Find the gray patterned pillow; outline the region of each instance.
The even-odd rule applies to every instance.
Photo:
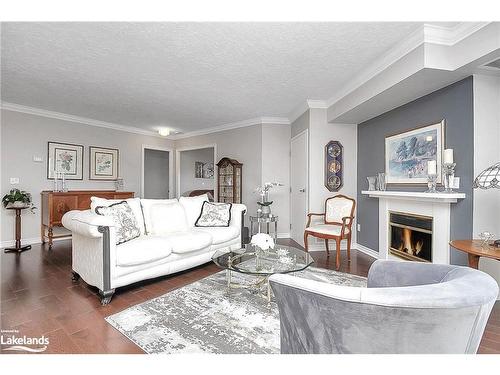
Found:
[[[195,223],[195,227],[228,227],[231,220],[231,211],[232,203],[216,203],[205,201],[203,204],[200,215]]]
[[[100,206],[96,207],[95,212],[100,215],[112,217],[115,225],[116,239],[116,245],[129,241],[140,236],[141,233],[135,216],[130,206],[125,200],[124,201],[107,206]]]

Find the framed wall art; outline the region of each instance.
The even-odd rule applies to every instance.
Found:
[[[386,137],[385,140],[385,171],[388,184],[427,184],[427,162],[431,160],[436,160],[437,168],[437,182],[441,184],[441,172],[442,154],[444,147],[444,120],[438,123],[414,129],[398,134]]]
[[[54,179],[56,173],[64,173],[66,180],[83,180],[83,160],[84,146],[75,144],[53,142],[49,141],[48,143],[47,170],[47,179]]]
[[[214,177],[214,163],[196,161],[195,164],[195,178],[197,178],[210,179]]]
[[[89,146],[90,162],[89,180],[115,180],[118,178],[119,158],[119,150],[117,149],[99,147]]]
[[[338,141],[330,141],[325,147],[325,187],[330,191],[335,192],[339,190],[343,185],[343,148],[342,144]]]

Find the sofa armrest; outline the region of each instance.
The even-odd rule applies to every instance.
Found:
[[[114,223],[111,217],[99,215],[89,210],[79,211],[81,210],[73,210],[68,212],[63,216],[62,221],[63,226],[70,231],[86,237],[93,237],[95,238],[102,237],[102,231],[99,231],[99,227],[114,227]]]
[[[243,217],[246,212],[246,206],[242,204],[232,204],[231,211],[231,217],[230,226],[232,226],[240,228],[243,226]]]

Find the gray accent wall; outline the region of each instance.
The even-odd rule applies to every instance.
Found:
[[[361,194],[361,190],[367,190],[367,176],[373,176],[385,170],[385,137],[417,127],[435,123],[445,119],[445,148],[453,148],[456,166],[456,176],[460,177],[460,192],[466,193],[467,198],[451,205],[451,239],[463,239],[472,238],[473,220],[473,196],[472,183],[474,176],[474,129],[473,106],[473,77],[469,77],[381,115],[358,125],[358,137],[357,204],[357,222],[362,225],[356,242],[378,252],[378,199],[368,197]],[[465,254],[452,249],[450,259],[452,264],[467,265],[467,258]],[[387,190],[425,191],[426,186],[389,186]]]

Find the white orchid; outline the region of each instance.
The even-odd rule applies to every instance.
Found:
[[[251,244],[257,246],[261,249],[264,250],[268,250],[269,248],[274,249],[275,245],[273,238],[268,234],[264,233],[260,233],[253,235],[251,239]]]

